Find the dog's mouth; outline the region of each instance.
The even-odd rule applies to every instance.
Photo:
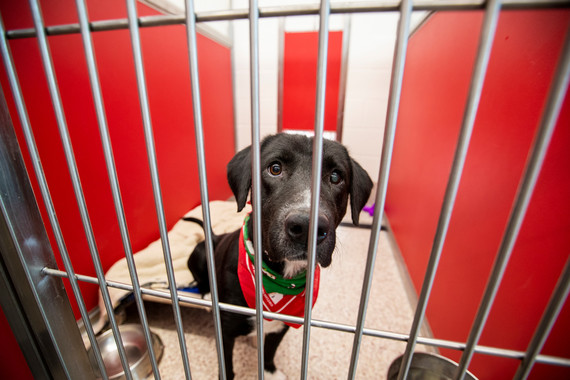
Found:
[[[268,259],[273,262],[290,263],[295,263],[297,267],[304,265],[303,269],[305,269],[308,261],[307,256],[308,248],[307,243],[297,243],[285,238],[282,235],[271,238],[270,236],[265,246],[271,248],[265,251],[265,254]],[[321,267],[326,268],[332,263],[332,256],[335,246],[335,233],[333,231],[328,233],[327,239],[317,244],[316,251],[316,261]]]

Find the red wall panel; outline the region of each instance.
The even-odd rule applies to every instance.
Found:
[[[17,340],[12,332],[2,309],[0,307],[0,336],[2,339],[2,346],[0,349],[0,368],[3,378],[9,379],[30,380],[34,379],[33,375],[27,364],[26,360],[22,352],[18,346]]]
[[[284,67],[283,112],[282,118],[283,124],[283,129],[302,130],[314,130],[315,117],[318,50],[318,32],[286,32],[284,43]],[[337,118],[341,64],[342,60],[342,31],[329,32],[329,41],[327,63],[324,131],[337,131]]]
[[[167,222],[169,228],[187,211],[200,203],[186,35],[184,25],[141,29],[141,40],[162,192]],[[159,237],[143,131],[129,30],[92,33],[108,123],[130,237],[134,251],[140,250]],[[49,37],[49,43],[70,135],[99,253],[105,270],[124,255],[105,166],[81,39],[79,34]],[[9,41],[35,137],[67,248],[77,273],[94,275],[94,270],[72,188],[37,46],[34,38]],[[232,194],[226,182],[225,166],[234,154],[233,108],[230,49],[198,34],[198,51],[209,190],[211,199],[226,199]],[[42,3],[45,25],[77,22],[75,3],[69,0],[56,2],[46,1]],[[0,10],[7,29],[32,27],[31,17],[26,2],[1,2]],[[125,2],[99,1],[88,2],[91,20],[126,18]],[[2,67],[1,84],[4,89],[27,166],[31,166],[6,77]],[[80,284],[88,309],[96,306],[98,286]],[[155,11],[139,3],[139,16],[155,15]],[[39,196],[39,189],[32,174],[33,189]],[[57,246],[48,227],[54,251]],[[46,224],[49,220],[39,200]]]
[[[460,341],[466,340],[497,252],[532,140],[534,136],[566,31],[570,23],[570,11],[505,11],[501,13],[480,105],[460,187],[427,312],[427,318],[436,337]],[[464,110],[482,19],[482,12],[441,12],[434,15],[410,40],[386,206],[386,211],[415,286],[420,290],[432,244]],[[570,177],[570,155],[567,148],[570,141],[570,100],[567,96],[557,128],[510,263],[479,344],[525,350],[570,251]],[[519,362],[475,354],[471,369],[481,379],[511,378]],[[569,312],[566,306],[545,349],[546,353],[570,358],[570,350],[565,341],[570,334]],[[537,366],[531,378],[569,378],[570,369]],[[442,349],[444,355],[458,361],[461,352]]]

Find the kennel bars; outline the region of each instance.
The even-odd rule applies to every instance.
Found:
[[[487,4],[481,32],[480,41],[472,76],[466,107],[450,174],[443,201],[432,248],[414,317],[408,342],[400,368],[398,380],[406,379],[410,367],[412,354],[426,312],[428,299],[431,292],[443,248],[459,186],[475,121],[477,110],[481,96],[485,75],[490,56],[492,44],[498,20],[501,3],[501,0],[489,0]],[[464,376],[459,372],[456,378],[460,379]]]
[[[308,378],[310,326],[355,333],[348,378],[355,378],[361,336],[365,335],[408,342],[399,378],[406,378],[415,343],[464,350],[457,377],[462,379],[474,352],[522,360],[515,378],[526,378],[534,362],[570,366],[570,359],[540,355],[540,350],[568,294],[570,286],[570,260],[566,265],[532,340],[526,352],[481,346],[477,343],[506,266],[547,148],[567,88],[570,75],[570,35],[566,39],[540,125],[517,195],[493,270],[467,342],[461,343],[419,336],[419,329],[424,317],[454,201],[477,108],[499,9],[568,6],[568,1],[435,1],[330,4],[324,0],[320,6],[293,6],[274,8],[259,8],[256,1],[252,0],[249,9],[194,13],[192,1],[186,1],[186,16],[137,17],[134,0],[127,0],[128,19],[100,21],[89,23],[83,1],[76,0],[80,24],[44,27],[38,1],[29,0],[35,28],[6,31],[0,18],[0,49],[43,198],[66,271],[55,270],[52,252],[48,251],[39,267],[23,237],[16,234],[21,220],[10,207],[18,203],[14,192],[2,191],[2,241],[11,242],[20,262],[13,260],[6,264],[8,274],[18,287],[33,294],[37,304],[35,308],[25,303],[23,309],[29,318],[37,318],[45,326],[17,333],[34,337],[21,338],[37,348],[36,356],[55,359],[42,361],[31,369],[46,374],[58,374],[69,379],[92,372],[77,334],[71,334],[75,350],[69,350],[60,338],[65,324],[54,323],[60,315],[68,320],[73,319],[68,306],[56,311],[44,302],[51,293],[41,286],[46,279],[62,290],[60,278],[69,278],[91,344],[96,350],[95,337],[78,285],[78,281],[99,284],[128,379],[130,375],[121,340],[108,296],[107,286],[133,291],[141,320],[145,318],[142,294],[171,299],[186,378],[191,378],[191,367],[185,345],[179,303],[212,306],[220,374],[225,374],[219,316],[220,309],[256,317],[258,337],[258,375],[263,379],[263,317],[304,324],[304,333],[301,378]],[[205,226],[210,226],[198,76],[195,23],[204,21],[250,19],[251,92],[253,172],[252,196],[254,204],[260,204],[258,24],[259,17],[278,17],[298,15],[320,15],[319,62],[313,167],[313,178],[320,178],[322,155],[323,110],[326,67],[323,63],[328,43],[328,18],[330,14],[345,13],[399,11],[400,15],[391,84],[389,105],[376,198],[377,205],[384,205],[401,89],[411,10],[481,9],[487,8],[481,43],[457,148],[434,243],[410,335],[363,328],[379,236],[383,207],[376,207],[371,235],[357,323],[353,326],[312,319],[309,306],[304,319],[261,311],[260,292],[256,294],[257,310],[217,302],[217,290],[212,266],[213,258],[209,228],[205,229],[212,294],[212,302],[178,294],[172,285],[169,292],[148,289],[139,284],[130,246],[98,79],[90,33],[104,30],[129,29],[136,68],[137,81],[155,202],[169,283],[175,285],[156,160],[138,28],[186,23],[201,196]],[[132,283],[124,284],[105,280],[94,240],[58,90],[57,80],[51,60],[47,36],[81,32],[84,46],[108,173]],[[97,275],[93,277],[76,274],[68,257],[36,146],[8,44],[9,39],[37,37],[70,174]],[[30,219],[39,220],[22,162],[12,162],[12,157],[19,155],[11,125],[7,122],[2,125],[2,147],[3,189],[22,188],[28,197]],[[312,188],[309,270],[307,289],[311,293],[315,262],[316,217],[318,210],[319,181],[313,181]],[[27,274],[25,281],[14,281],[14,268]],[[255,226],[254,245],[260,247],[260,224]],[[160,378],[155,356],[151,351],[153,371],[156,378]],[[96,353],[95,357],[103,377],[105,372],[100,353]],[[6,243],[2,243],[3,260],[7,262]],[[151,342],[148,327],[144,321],[146,341]],[[22,172],[12,174],[12,167]],[[254,215],[261,215],[254,205]]]

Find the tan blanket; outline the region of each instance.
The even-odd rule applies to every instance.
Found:
[[[204,239],[203,229],[195,223],[179,220],[168,233],[169,242],[177,289],[186,287],[194,280],[187,266],[188,257],[198,243]],[[158,239],[142,250],[134,254],[134,258],[139,282],[142,286],[168,290],[167,283],[167,275],[161,240]],[[236,213],[237,205],[232,201],[211,201],[210,206],[210,212],[213,230],[216,235],[234,231],[240,227],[246,215],[251,209],[248,205],[241,213]],[[105,274],[106,280],[115,281],[128,284],[132,284],[126,260],[125,257],[115,263]],[[123,299],[132,293],[120,289],[109,287],[110,299],[115,309]],[[107,315],[101,295],[99,295],[99,307],[101,315],[98,322],[93,326],[96,333],[102,329],[107,321]],[[191,216],[202,220],[202,208],[199,206],[188,212],[185,216]],[[157,300],[157,298],[144,296],[145,299]]]

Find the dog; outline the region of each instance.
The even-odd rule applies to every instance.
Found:
[[[313,139],[305,136],[282,133],[265,137],[261,143],[261,234],[264,275],[263,280],[264,289],[270,295],[264,294],[264,304],[287,297],[304,296],[304,283],[307,261],[311,188]],[[346,148],[338,142],[323,139],[322,175],[317,232],[316,263],[313,304],[318,292],[318,275],[320,267],[325,268],[330,265],[336,242],[335,230],[345,215],[349,200],[353,224],[359,225],[359,215],[370,195],[373,184],[365,170],[349,156]],[[253,229],[253,218],[247,217],[243,227],[231,233],[217,236],[212,233],[216,276],[220,302],[244,306],[255,307],[255,298],[247,295],[245,288],[252,287],[253,264],[246,255],[252,248],[244,237],[250,236]],[[238,213],[245,207],[251,187],[251,147],[247,147],[236,154],[227,165],[227,179],[237,203]],[[228,380],[234,378],[232,352],[236,337],[255,333],[254,317],[221,311],[221,319],[225,366]],[[290,326],[278,321],[272,329],[265,328],[264,372],[269,376],[284,377],[275,367],[274,358],[278,346]],[[188,266],[193,275],[199,292],[203,295],[210,292],[206,259],[205,243],[201,242],[195,247],[188,260]],[[273,276],[286,281],[286,285],[269,283]],[[304,315],[304,299],[300,304],[299,317]],[[243,285],[243,278],[249,278],[249,285]],[[191,221],[204,225],[199,220],[187,218]],[[284,309],[283,314],[295,314]],[[285,295],[291,291],[298,295]]]

